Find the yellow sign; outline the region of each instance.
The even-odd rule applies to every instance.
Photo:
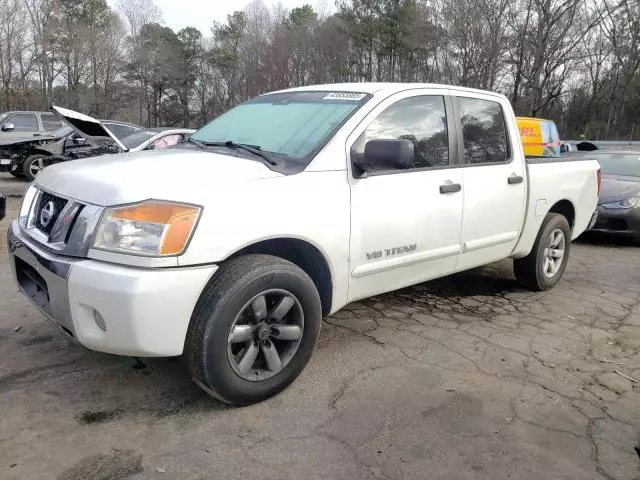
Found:
[[[517,117],[517,121],[524,150],[525,156],[535,157],[548,156],[560,156],[560,139],[557,128],[554,122],[550,120],[536,118],[522,117]]]

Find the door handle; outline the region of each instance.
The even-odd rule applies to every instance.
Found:
[[[461,191],[462,187],[460,184],[456,183],[446,183],[442,185],[439,188],[441,194],[454,193]]]
[[[508,184],[512,185],[517,184],[519,184],[523,182],[523,177],[518,175],[512,174],[512,175],[508,177]]]

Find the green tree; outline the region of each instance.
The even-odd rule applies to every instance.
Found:
[[[193,27],[188,27],[178,32],[177,37],[179,44],[180,64],[177,72],[176,85],[177,93],[182,109],[182,122],[184,127],[188,127],[191,122],[190,100],[198,77],[199,65],[204,59],[204,49],[202,45],[202,35],[200,31]]]
[[[147,115],[147,123],[151,126],[159,126],[162,122],[161,113],[162,103],[168,90],[175,87],[180,66],[181,50],[181,44],[173,29],[153,23],[144,25],[140,30],[139,51],[136,57],[140,59],[138,74],[142,83],[145,87],[145,91]]]

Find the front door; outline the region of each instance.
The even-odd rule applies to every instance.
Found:
[[[2,121],[2,131],[0,131],[0,140],[11,140],[21,138],[28,138],[40,133],[40,128],[36,114],[23,112],[25,113],[15,113],[9,116]],[[13,125],[13,129],[7,131],[8,125]]]
[[[414,145],[414,163],[411,169],[377,172],[362,178],[350,171],[352,209],[351,213],[350,278],[349,297],[350,301],[414,284],[451,273],[455,270],[457,258],[461,249],[460,240],[463,198],[462,170],[450,168],[457,146],[451,125],[452,113],[446,106],[447,91],[428,91],[412,90],[391,97],[376,107],[362,124],[353,133],[346,144],[349,154],[363,154],[365,144],[371,139],[410,139]]]

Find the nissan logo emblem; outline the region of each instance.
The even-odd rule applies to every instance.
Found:
[[[40,222],[43,227],[47,227],[53,218],[55,213],[55,205],[53,201],[49,201],[42,209],[40,213]]]

